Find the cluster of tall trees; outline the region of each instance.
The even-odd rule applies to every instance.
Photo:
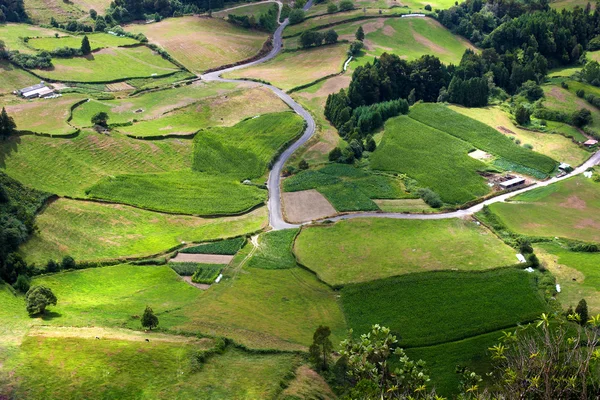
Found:
[[[300,36],[300,43],[303,48],[306,48],[314,46],[320,46],[324,44],[333,44],[337,42],[338,38],[338,34],[332,28],[324,33],[316,31],[304,31]]]
[[[254,15],[246,16],[248,15],[240,15],[228,14],[228,21],[246,28],[262,30],[268,32],[274,32],[278,25],[277,19],[279,10],[277,4],[273,4],[266,12],[260,14],[257,19]]]
[[[0,0],[0,23],[9,22],[20,22],[27,21],[27,14],[26,14],[23,0]]]

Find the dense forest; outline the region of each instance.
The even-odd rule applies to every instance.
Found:
[[[24,4],[23,0],[0,0],[0,23],[9,22],[19,22],[27,20],[27,16],[25,11]]]

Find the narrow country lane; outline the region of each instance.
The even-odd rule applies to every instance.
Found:
[[[272,91],[306,121],[307,126],[302,136],[279,156],[270,172],[267,185],[269,192],[268,205],[270,226],[275,230],[299,227],[304,224],[290,224],[284,220],[281,201],[281,174],[286,161],[315,134],[316,126],[314,120],[308,111],[301,106],[286,93],[277,87],[268,84],[258,83]],[[560,178],[553,178],[535,184],[526,188],[494,197],[467,209],[451,212],[432,214],[423,214],[372,212],[359,212],[340,215],[325,220],[337,221],[365,217],[378,218],[411,219],[427,220],[457,218],[469,216],[481,210],[486,205],[504,201],[519,194],[560,181],[581,173],[591,167],[600,163],[600,150],[591,156],[586,162],[570,173]],[[273,35],[273,48],[267,55],[257,60],[244,64],[204,74],[200,76],[203,81],[233,82],[254,82],[241,79],[226,79],[221,77],[222,74],[261,64],[274,58],[280,52],[283,45],[282,35],[284,30],[290,23],[287,18],[278,28]],[[304,8],[305,12],[312,6],[313,0],[309,0]],[[418,14],[414,16],[423,16]]]

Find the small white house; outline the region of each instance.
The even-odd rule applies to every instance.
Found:
[[[517,255],[516,253],[516,256],[519,262],[522,263],[526,263],[526,259],[525,258],[522,254],[518,253]]]

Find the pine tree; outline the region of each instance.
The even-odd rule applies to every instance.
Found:
[[[358,30],[357,30],[355,35],[356,39],[362,42],[364,40],[365,36],[364,30],[363,30],[362,26],[359,26]]]
[[[141,323],[144,328],[148,328],[151,330],[156,327],[157,327],[159,323],[158,319],[154,314],[152,309],[148,306],[146,306],[146,308],[142,317],[141,322]]]
[[[580,325],[585,326],[588,322],[589,317],[587,303],[585,299],[581,299],[575,309],[575,313],[579,315],[580,317]]]
[[[87,35],[85,35],[82,40],[81,45],[81,50],[84,56],[85,55],[89,55],[91,52],[91,47]]]
[[[16,126],[13,118],[8,115],[4,107],[3,106],[0,116],[0,137],[6,138],[15,132]]]
[[[329,365],[329,361],[331,357],[331,353],[333,349],[333,345],[330,339],[331,331],[329,327],[319,326],[316,330],[313,336],[313,342],[309,349],[311,361],[322,370],[327,370]]]

